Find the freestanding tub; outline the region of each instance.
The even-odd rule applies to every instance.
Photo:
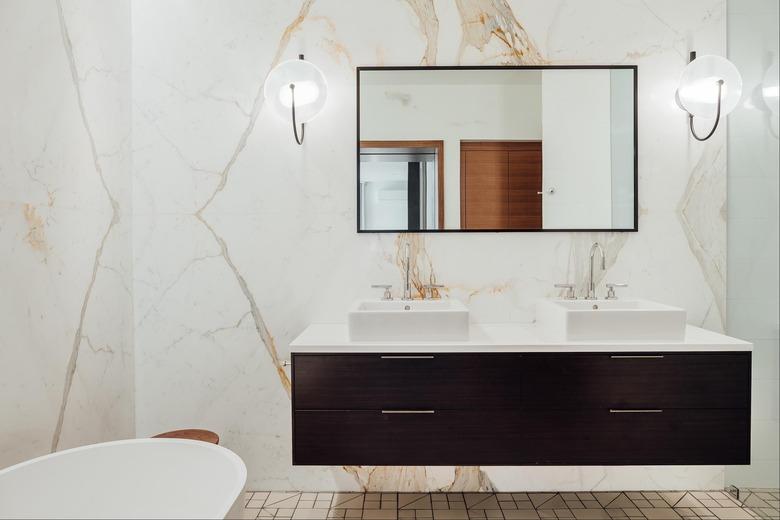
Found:
[[[178,518],[240,518],[247,470],[242,460],[233,452],[223,447],[198,441],[175,439],[135,439],[95,444],[66,450],[37,458],[0,470],[0,518],[100,518],[104,519],[121,518],[155,519]]]

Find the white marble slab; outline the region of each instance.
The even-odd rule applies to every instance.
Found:
[[[589,245],[597,239],[607,248],[607,272],[597,274],[600,291],[605,281],[630,281],[631,292],[686,308],[691,323],[723,331],[725,283],[725,127],[706,143],[694,143],[672,95],[689,50],[725,55],[724,0],[600,0],[596,2],[531,2],[524,0],[405,1],[251,0],[186,2],[73,0],[51,1],[4,0],[0,5],[0,54],[7,80],[0,88],[0,167],[0,251],[5,262],[0,273],[0,467],[53,449],[132,435],[143,436],[194,425],[212,429],[247,462],[250,487],[264,489],[404,490],[711,489],[723,486],[723,467],[325,467],[291,467],[289,377],[279,360],[288,356],[290,342],[310,322],[338,320],[354,297],[371,297],[370,283],[400,283],[398,242],[412,240],[416,287],[434,280],[448,285],[447,294],[466,303],[478,320],[531,321],[536,299],[554,295],[554,282],[585,280]],[[361,235],[355,234],[355,65],[540,64],[621,63],[639,65],[639,233],[448,234],[431,236]],[[325,71],[330,102],[308,129],[304,147],[296,146],[289,127],[263,107],[262,84],[272,66],[301,52]]]
[[[535,325],[514,323],[482,324],[472,324],[469,341],[383,342],[350,341],[346,323],[317,323],[309,326],[289,345],[292,353],[443,353],[508,352],[705,352],[730,351],[752,351],[752,343],[689,325],[686,329],[685,339],[680,342],[654,342],[638,341],[634,343],[620,342],[570,342],[550,343],[540,338]]]
[[[723,467],[668,468],[295,467],[291,465],[289,370],[279,364],[289,356],[289,344],[309,323],[341,321],[353,299],[375,297],[371,283],[401,284],[399,244],[411,239],[415,288],[434,281],[447,285],[446,295],[467,304],[475,321],[531,322],[537,298],[556,296],[555,282],[585,283],[589,246],[597,239],[607,250],[607,271],[596,274],[600,294],[606,281],[631,283],[625,297],[636,294],[687,309],[689,323],[722,332],[725,264],[725,130],[703,144],[690,138],[684,113],[674,105],[674,91],[689,50],[725,54],[724,0],[600,0],[596,2],[530,2],[526,0],[388,1],[299,0],[171,2],[135,0],[131,4],[133,24],[133,294],[135,314],[136,422],[138,436],[194,424],[219,431],[223,443],[247,462],[250,487],[261,489],[429,491],[547,489],[711,489],[723,486]],[[413,235],[355,234],[355,67],[362,65],[446,65],[623,63],[639,66],[639,233],[489,233]],[[289,125],[263,106],[262,86],[267,73],[277,62],[303,54],[325,72],[329,87],[328,105],[307,127],[304,146],[296,145]]]
[[[131,71],[129,1],[73,0],[50,1],[4,0],[0,3],[0,61],[4,75],[0,87],[0,373],[0,468],[57,450],[134,435],[134,394],[131,196]]]

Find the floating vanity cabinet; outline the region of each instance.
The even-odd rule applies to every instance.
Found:
[[[749,464],[750,374],[751,352],[587,353],[556,352],[392,354],[293,353],[293,463],[324,465],[580,465]]]

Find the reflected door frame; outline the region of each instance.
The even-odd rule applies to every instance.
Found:
[[[436,148],[437,204],[437,230],[444,230],[444,144],[444,140],[364,140],[359,143],[360,148]]]

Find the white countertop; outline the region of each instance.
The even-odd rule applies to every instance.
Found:
[[[413,342],[353,342],[349,340],[347,325],[343,323],[316,323],[308,326],[289,346],[292,353],[410,353],[417,352],[440,353],[509,352],[704,352],[731,351],[753,351],[751,343],[696,327],[688,324],[684,341],[670,342],[581,342],[549,343],[537,337],[535,325],[514,323],[482,324],[471,324],[469,341],[455,341],[440,342],[425,341]]]

